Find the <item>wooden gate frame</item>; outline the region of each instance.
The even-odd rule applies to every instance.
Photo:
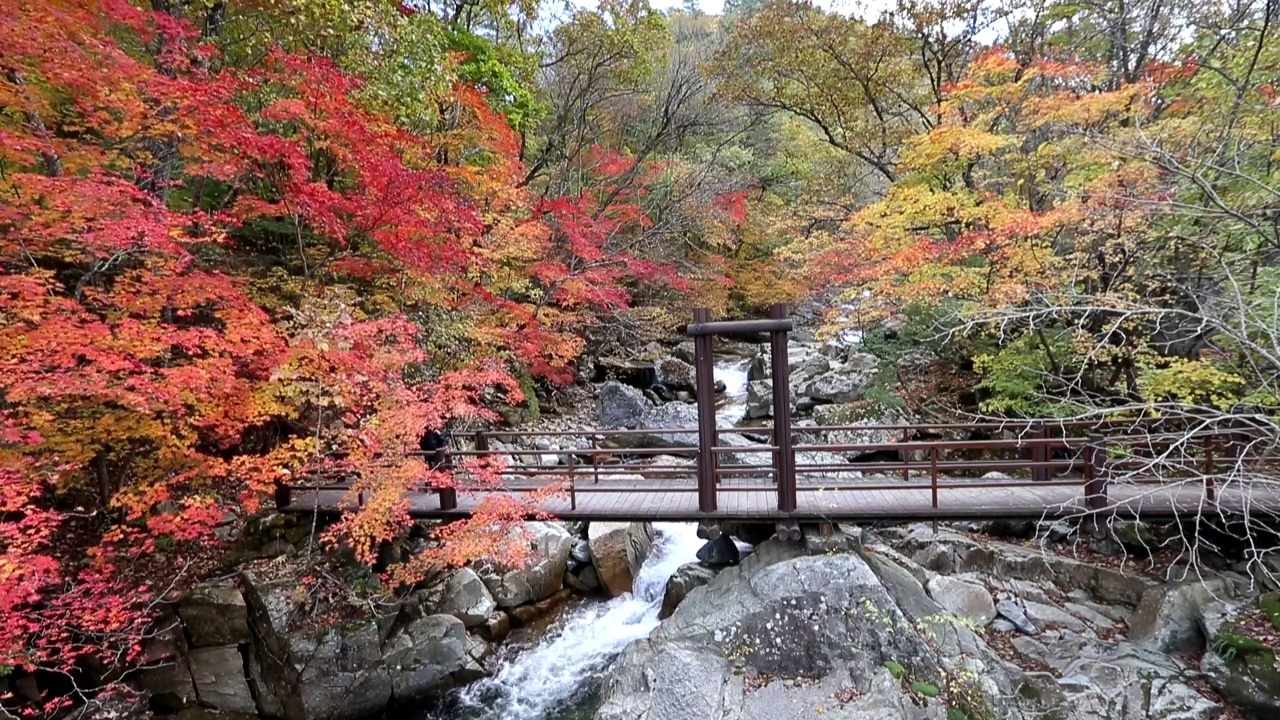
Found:
[[[697,470],[699,509],[700,513],[714,513],[717,508],[717,439],[713,347],[714,337],[718,335],[748,333],[769,333],[770,341],[773,413],[772,441],[773,468],[780,512],[789,513],[796,511],[797,492],[794,454],[791,429],[788,342],[788,333],[794,329],[794,322],[787,317],[787,304],[771,305],[768,319],[712,322],[710,309],[697,307],[693,311],[693,323],[688,326],[686,333],[694,339],[696,396],[698,412],[698,445]]]

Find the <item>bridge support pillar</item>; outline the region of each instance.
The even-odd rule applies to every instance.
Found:
[[[1107,493],[1108,471],[1106,466],[1107,440],[1103,434],[1091,434],[1085,450],[1085,507],[1087,515],[1082,525],[1089,534],[1096,538],[1104,537],[1106,530],[1106,521],[1103,516],[1109,504]]]
[[[773,461],[778,497],[778,508],[780,512],[789,513],[796,511],[797,499],[795,457],[792,448],[788,344],[788,334],[784,329],[770,332],[771,366],[773,410]],[[787,304],[774,304],[770,309],[770,320],[785,320],[787,313]]]
[[[1047,429],[1043,421],[1035,420],[1030,424],[1029,431],[1032,443],[1029,449],[1029,460],[1033,463],[1046,463],[1051,459],[1046,442],[1047,438]],[[1033,481],[1040,482],[1046,482],[1050,480],[1051,476],[1049,468],[1033,464],[1031,474]]]
[[[712,540],[718,537],[722,534],[722,529],[719,522],[711,521],[704,521],[699,523],[697,531],[697,537],[706,540]]]
[[[716,457],[713,449],[716,444],[715,391],[713,348],[713,337],[709,334],[694,335],[695,355],[695,381],[698,416],[698,443],[697,472],[699,507],[700,513],[711,513],[717,510],[716,479]],[[693,313],[694,324],[710,323],[712,313],[706,308],[694,308]]]
[[[777,522],[775,534],[780,541],[800,541],[803,536],[799,523],[795,521]]]

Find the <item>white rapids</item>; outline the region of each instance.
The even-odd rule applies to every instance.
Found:
[[[722,361],[715,365],[713,375],[714,379],[724,382],[726,388],[716,412],[718,425],[732,427],[745,416],[748,380],[748,371],[751,361],[747,359],[740,360],[736,359],[728,362]]]
[[[633,641],[647,637],[659,624],[658,616],[667,580],[681,566],[696,560],[696,553],[705,541],[697,539],[695,523],[654,523],[658,538],[650,555],[635,578],[634,592],[601,602],[586,604],[567,613],[536,644],[504,660],[495,674],[454,692],[449,713],[435,717],[486,720],[542,720],[576,717],[571,708],[587,701],[613,660]]]

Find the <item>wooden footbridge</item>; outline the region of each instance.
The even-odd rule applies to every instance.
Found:
[[[774,306],[770,319],[712,323],[708,310],[696,310],[688,331],[694,340],[698,427],[546,433],[481,431],[425,459],[430,465],[455,469],[452,486],[422,487],[408,494],[409,514],[417,518],[464,518],[493,497],[515,495],[539,497],[536,509],[565,519],[796,522],[1079,517],[1166,518],[1213,514],[1280,513],[1280,476],[1275,465],[1277,441],[1246,416],[1224,419],[1058,421],[1038,420],[996,423],[792,427],[790,411],[787,334],[793,327],[784,306]],[[766,428],[717,428],[712,349],[713,336],[764,332],[770,336],[774,423]],[[305,482],[277,487],[276,506],[284,513],[336,514],[363,503],[363,495],[348,482]],[[500,455],[506,463],[501,486],[471,484],[467,468],[475,459]],[[513,450],[498,441],[528,443],[540,439],[573,449]],[[831,442],[852,436],[873,442]],[[755,444],[746,438],[764,436],[769,441]]]

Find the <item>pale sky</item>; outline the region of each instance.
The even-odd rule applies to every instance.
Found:
[[[825,9],[834,11],[847,12],[854,9],[863,10],[859,14],[865,19],[872,19],[884,9],[894,5],[893,0],[814,0],[814,4]],[[724,0],[699,0],[699,6],[706,14],[719,14],[723,12]],[[663,10],[680,7],[684,4],[681,0],[651,0],[652,7]]]
[[[865,20],[874,20],[882,11],[895,5],[895,0],[813,0],[814,4],[825,9],[840,12],[848,12],[854,10],[859,10],[859,15]],[[725,0],[699,0],[699,5],[703,12],[715,15],[722,14]],[[663,10],[678,8],[683,6],[683,0],[651,0],[651,6],[656,9]],[[597,4],[592,0],[571,0],[580,7],[593,7]]]

